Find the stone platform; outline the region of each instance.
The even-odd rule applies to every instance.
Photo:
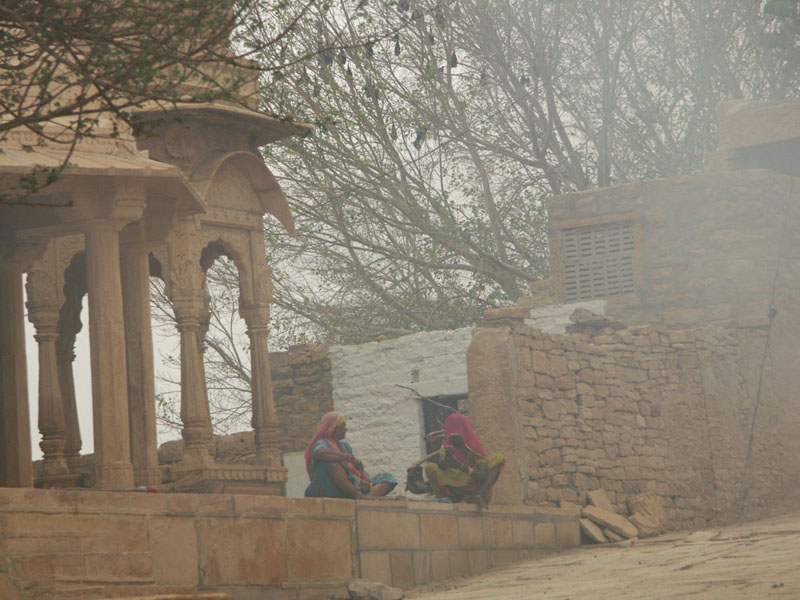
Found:
[[[497,506],[482,510],[472,506],[400,500],[291,499],[271,496],[206,494],[165,494],[0,488],[0,596],[5,600],[39,599],[56,600],[116,598],[165,594],[225,592],[235,599],[302,600],[346,595],[345,582],[359,577],[406,588],[449,578],[480,573],[498,565],[528,558],[537,550],[571,547],[579,544],[578,510],[522,506]]]

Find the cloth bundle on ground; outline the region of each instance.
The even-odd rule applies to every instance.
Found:
[[[487,458],[487,454],[474,431],[467,417],[459,413],[454,413],[447,418],[444,425],[445,438],[436,461],[428,462],[425,466],[425,472],[435,497],[448,498],[455,502],[462,501],[472,501],[481,504],[489,503],[492,496],[492,488],[504,466],[504,455],[495,454]]]
[[[363,496],[382,496],[390,492],[398,483],[391,474],[383,473],[370,477],[364,469],[361,461],[354,456],[353,449],[344,439],[346,432],[346,421],[343,415],[337,412],[329,412],[324,415],[304,454],[307,471],[311,481],[305,492],[305,497],[355,498]]]
[[[423,464],[417,464],[407,469],[406,488],[404,488],[414,494],[428,494],[432,493],[432,489],[428,481],[424,480],[423,468]]]

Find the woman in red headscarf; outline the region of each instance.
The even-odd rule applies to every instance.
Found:
[[[366,496],[376,497],[388,494],[397,484],[396,479],[389,474],[381,473],[371,478],[364,470],[362,462],[354,456],[352,448],[344,439],[347,429],[345,417],[339,412],[329,412],[324,415],[305,452],[306,467],[311,481],[305,492],[305,497],[357,498]]]
[[[504,455],[498,454],[488,457],[466,416],[459,413],[453,413],[445,421],[444,426],[445,438],[436,461],[428,462],[425,466],[425,472],[435,497],[448,498],[455,502],[464,501],[474,502],[483,506],[491,500],[492,488],[504,466]]]

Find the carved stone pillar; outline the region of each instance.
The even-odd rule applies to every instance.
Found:
[[[70,473],[77,475],[80,471],[81,460],[80,453],[82,445],[76,401],[73,372],[73,362],[75,358],[74,349],[74,335],[69,342],[63,339],[63,332],[56,342],[56,355],[59,384],[62,401],[64,420],[64,454]]]
[[[274,402],[269,360],[268,339],[269,307],[265,305],[242,309],[241,313],[247,323],[247,333],[250,339],[252,400],[252,424],[255,433],[256,457],[258,463],[277,467],[281,465],[277,415]]]
[[[119,235],[117,229],[97,226],[86,233],[86,242],[92,375],[93,385],[94,437],[96,464],[96,486],[102,488],[128,488],[133,486],[133,471],[130,459],[130,441],[128,411],[125,343],[119,249]]]
[[[211,464],[213,461],[210,450],[214,442],[210,418],[202,355],[199,344],[203,321],[203,300],[199,293],[195,296],[173,298],[173,306],[180,335],[181,359],[181,419],[183,424],[182,435],[184,442],[184,464]]]
[[[74,349],[76,337],[83,327],[81,319],[82,301],[86,293],[85,237],[80,235],[57,239],[52,242],[54,252],[51,256],[52,260],[53,274],[57,280],[57,286],[64,291],[58,296],[61,303],[59,322],[59,335],[56,341],[56,350],[60,390],[62,399],[65,425],[65,457],[71,474],[77,476],[81,475],[81,462],[80,453],[82,444],[76,400],[73,366],[75,355]]]
[[[161,484],[161,475],[158,465],[155,402],[154,366],[149,289],[149,248],[142,244],[126,244],[121,247],[121,273],[124,291],[123,302],[126,348],[127,386],[129,408],[130,442],[131,459],[134,471],[134,482],[138,487]]]
[[[0,356],[0,487],[33,487],[26,362],[24,335],[24,320],[22,285],[22,271],[7,264],[0,263]]]
[[[56,351],[56,341],[58,334],[59,313],[56,304],[56,283],[45,271],[34,271],[29,273],[27,282],[29,319],[36,329],[35,339],[38,345],[39,371],[38,385],[39,403],[38,425],[41,436],[40,447],[43,453],[42,475],[36,482],[38,487],[62,487],[71,482],[69,471],[65,458],[65,424]]]

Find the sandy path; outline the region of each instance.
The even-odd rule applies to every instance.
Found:
[[[406,597],[418,600],[517,600],[539,598],[567,600],[628,600],[650,598],[733,599],[784,598],[800,599],[800,513],[768,520],[694,532],[672,533],[642,541],[629,548],[608,545],[585,546],[553,556],[517,564],[482,575],[449,583],[446,589],[413,591]]]

